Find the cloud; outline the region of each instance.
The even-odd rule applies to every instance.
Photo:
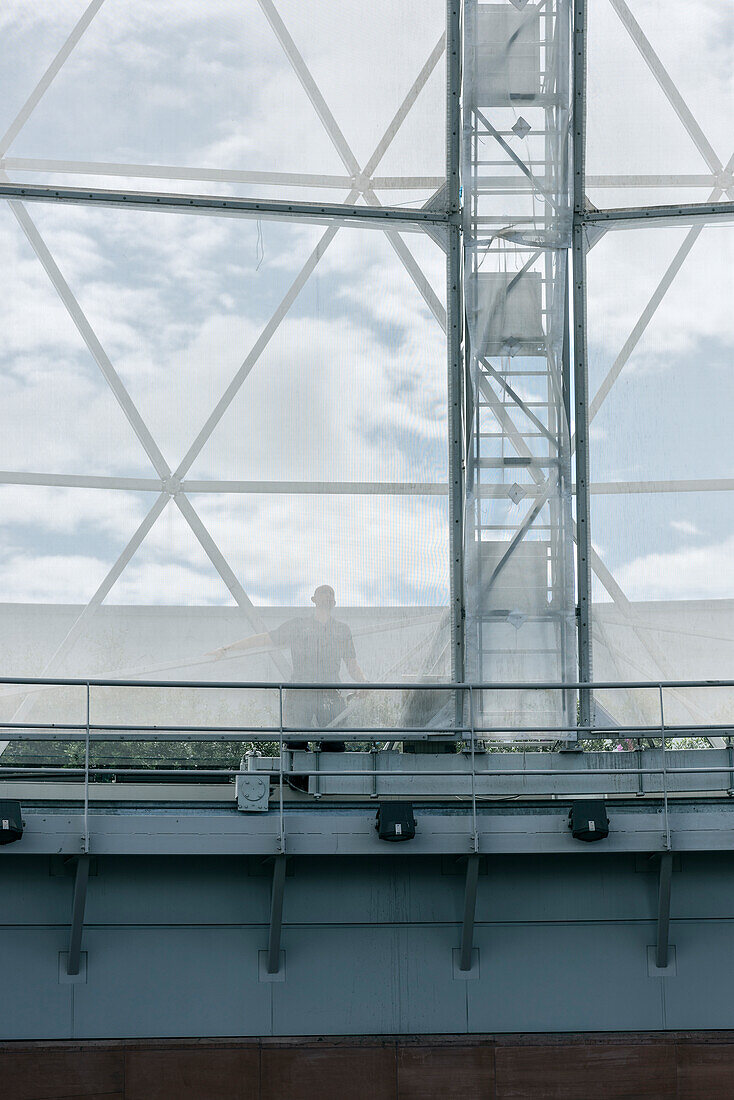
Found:
[[[734,597],[734,536],[717,543],[667,552],[653,553],[639,557],[615,570],[615,577],[628,597],[633,600],[730,599]]]
[[[107,0],[12,146],[13,156],[192,165],[238,169],[349,174],[259,6],[234,0],[211,0],[206,4],[161,0],[152,10],[129,0]],[[278,8],[360,164],[371,155],[439,37],[446,17],[443,0],[408,0],[397,6],[390,0],[375,0],[365,21],[363,7],[356,2],[322,3],[315,9],[281,1]],[[66,5],[67,17],[51,20],[14,1],[5,11],[6,42],[10,42],[12,58],[3,99],[8,124],[81,13]],[[437,176],[444,172],[444,59],[412,107],[396,144],[398,160],[388,163],[389,174]]]
[[[95,530],[99,534],[127,540],[139,524],[155,498],[152,494],[149,501],[145,495],[122,491],[17,485],[0,485],[0,510],[4,528],[28,527],[36,529],[42,537],[43,533],[68,534],[76,532],[82,527]]]
[[[343,228],[266,348],[188,476],[245,480],[446,480],[446,355],[444,335],[381,233]],[[265,263],[254,271],[255,224],[180,216],[54,208],[32,211],[39,227],[126,387],[172,467],[180,460],[221,396],[322,229],[267,226]],[[263,604],[302,603],[319,575],[339,586],[340,602],[365,604],[444,603],[448,595],[446,498],[269,496],[201,498],[191,498],[253,600]],[[13,346],[4,380],[8,427],[3,443],[5,468],[54,472],[155,474],[96,365],[63,312],[36,259],[17,261],[27,247],[12,223],[0,245],[21,273],[13,305],[20,325],[37,310],[27,346]],[[8,522],[5,552],[8,600],[88,600],[154,498],[116,492],[13,487],[0,493]],[[231,603],[231,595],[173,505],[169,505],[108,596],[108,603]],[[440,292],[443,272],[440,249],[412,235],[408,240]]]
[[[589,18],[588,69],[587,174],[707,174],[708,166],[648,68],[610,3],[597,3]],[[731,97],[734,89],[730,51],[734,34],[730,6],[714,0],[699,0],[694,6],[686,0],[671,0],[662,7],[656,0],[636,0],[633,13],[669,75],[724,164],[733,153]],[[697,189],[679,186],[667,189],[644,187],[619,190],[591,188],[590,197],[597,205],[617,206],[682,201],[703,201],[710,186]]]
[[[700,536],[702,533],[698,527],[689,521],[682,520],[674,521],[676,520],[670,522],[670,527],[674,530],[682,534],[696,536]]]
[[[100,559],[85,554],[35,554],[24,552],[0,556],[0,600],[11,602],[84,604],[89,600],[103,579],[109,566]]]
[[[646,370],[662,371],[671,359],[700,356],[705,342],[714,340],[724,345],[734,344],[734,313],[731,309],[732,267],[734,260],[734,226],[716,223],[703,228],[637,344],[631,358],[624,368],[624,374]],[[689,227],[655,228],[648,225],[641,229],[611,231],[590,251],[588,262],[589,291],[588,313],[592,356],[611,366],[689,231]]]

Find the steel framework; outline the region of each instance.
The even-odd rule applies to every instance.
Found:
[[[644,647],[655,676],[669,677],[669,662],[590,542],[590,499],[595,494],[733,491],[732,478],[594,483],[589,475],[588,430],[707,222],[734,216],[734,154],[722,162],[624,0],[608,0],[700,155],[706,170],[696,175],[584,177],[586,0],[551,0],[538,4],[506,0],[523,18],[522,28],[537,27],[542,60],[537,94],[509,93],[513,110],[525,103],[543,114],[543,155],[524,158],[515,151],[531,126],[506,128],[491,101],[461,105],[463,36],[478,42],[477,19],[500,5],[466,4],[466,17],[460,0],[448,0],[446,26],[367,162],[360,164],[272,0],[257,0],[344,168],[342,176],[34,159],[8,156],[13,144],[105,2],[92,1],[0,140],[0,191],[151,463],[151,476],[140,478],[11,471],[0,473],[0,483],[142,491],[153,495],[151,508],[41,672],[51,676],[167,507],[176,507],[255,631],[263,630],[258,611],[190,500],[197,493],[295,492],[305,494],[448,495],[451,553],[452,679],[465,679],[466,611],[465,558],[468,538],[480,541],[492,530],[502,551],[484,565],[483,598],[496,587],[512,556],[533,541],[546,547],[550,569],[548,609],[563,680],[592,681],[591,577],[594,573]],[[369,226],[382,231],[445,335],[448,355],[449,459],[446,483],[193,481],[186,476],[343,224]],[[174,470],[170,467],[27,209],[28,202],[139,207],[236,217],[294,218],[326,225],[324,233]],[[640,223],[690,225],[688,233],[596,393],[587,392],[585,256],[608,227]],[[463,277],[479,273],[489,234],[502,255],[523,255],[523,272],[538,271],[546,323],[560,292],[564,302],[565,326],[562,357],[555,356],[546,332],[538,347],[478,348],[477,392],[466,393],[464,321],[466,304]],[[298,187],[349,188],[345,203],[291,202],[20,184],[9,175],[43,171],[99,177],[105,175]],[[377,177],[377,171],[417,97],[445,54],[447,79],[445,178]],[[711,185],[708,203],[597,210],[586,200],[586,182],[625,189],[642,181],[654,187]],[[446,249],[447,309],[439,300],[407,241],[413,231],[428,232]],[[557,487],[571,488],[570,466],[564,466],[561,414],[574,409],[576,535]],[[575,537],[578,663],[569,661],[574,631],[557,611],[557,595],[573,584],[569,560]],[[422,211],[383,205],[375,192],[418,185],[436,190]],[[513,520],[487,521],[487,505],[509,498],[526,509]],[[518,215],[502,207],[500,195],[514,199],[521,194],[540,204],[541,214]],[[479,653],[484,654],[482,632],[497,614],[491,601],[476,610]],[[548,230],[552,221],[561,234],[551,243],[516,236],[524,228]],[[581,692],[580,722],[584,727],[594,723],[590,693]],[[567,223],[558,207],[570,177],[572,198]],[[561,255],[572,255],[572,292],[567,293]],[[538,402],[522,396],[540,377],[546,392]],[[471,516],[465,518],[466,476],[476,491]],[[273,653],[278,678],[288,675],[287,661]],[[21,721],[32,704],[27,696],[14,717]],[[500,159],[484,156],[489,143]]]

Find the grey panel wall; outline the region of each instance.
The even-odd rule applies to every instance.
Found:
[[[270,882],[267,865],[259,860],[101,857],[90,880],[82,949],[88,955],[85,981],[59,982],[59,953],[67,949],[73,878],[44,857],[1,858],[0,962],[4,991],[0,1004],[0,1037],[8,1039],[259,1035],[644,1030],[734,1027],[734,854],[682,855],[673,876],[671,943],[675,945],[676,975],[648,977],[647,947],[655,942],[656,874],[640,857],[587,854],[583,856],[501,857],[490,860],[479,879],[475,944],[479,951],[479,975],[455,978],[451,951],[459,945],[464,879],[451,860],[393,857],[384,860],[294,859],[286,880],[283,936],[284,980],[260,981],[258,954],[267,944]]]

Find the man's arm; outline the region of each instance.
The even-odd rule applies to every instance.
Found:
[[[271,648],[284,648],[291,644],[294,633],[294,620],[290,620],[271,631],[260,633],[230,644],[207,654],[219,659],[230,654],[256,649]]]
[[[353,638],[351,631],[344,623],[343,632],[344,630],[343,639],[342,658],[352,679],[358,682],[367,682],[367,679],[357,661]]]
[[[367,679],[360,667],[355,657],[345,659],[345,664],[350,675],[356,682],[367,682]]]
[[[209,656],[219,659],[234,653],[247,651],[253,649],[271,647],[274,645],[270,632],[260,633],[222,647],[207,654]]]

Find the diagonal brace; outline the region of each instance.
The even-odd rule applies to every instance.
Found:
[[[284,891],[286,868],[286,855],[279,855],[274,858],[272,884],[268,947],[267,952],[267,973],[272,974],[278,973],[280,962],[280,948]]]
[[[479,868],[479,853],[474,853],[468,856],[466,868],[463,917],[459,964],[459,969],[465,972],[470,970],[472,955]]]
[[[656,947],[656,967],[663,969],[668,966],[669,956],[669,928],[673,854],[669,851],[661,854],[659,867],[657,932]]]
[[[80,969],[81,947],[90,863],[90,854],[83,854],[78,857],[76,868],[69,945],[67,963],[67,974],[71,976],[78,975]]]

